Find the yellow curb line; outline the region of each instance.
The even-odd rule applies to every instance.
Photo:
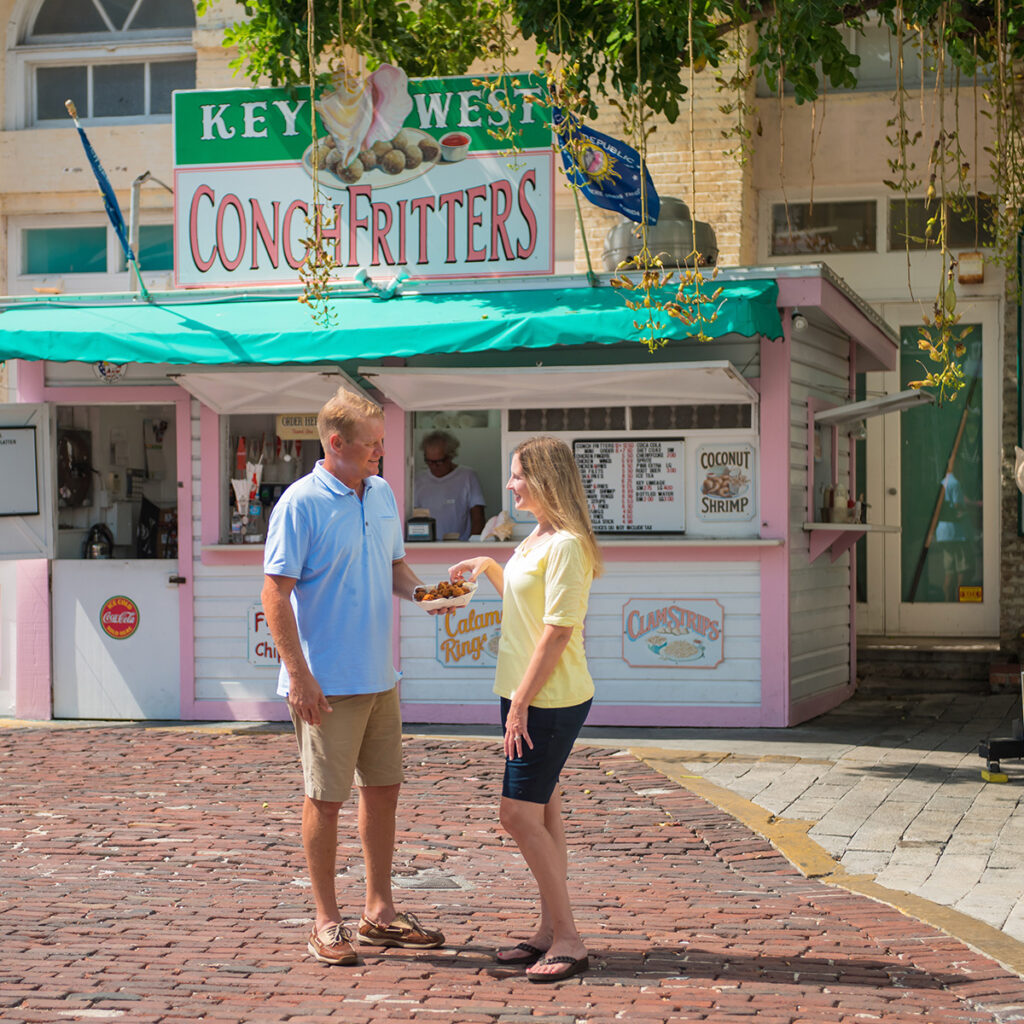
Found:
[[[935,927],[995,960],[1017,975],[1024,976],[1024,943],[1010,937],[998,929],[958,911],[912,894],[882,886],[870,874],[852,875],[807,833],[818,822],[781,818],[725,788],[688,772],[681,762],[690,760],[684,751],[644,747],[629,749],[632,755],[694,794],[701,797],[750,828],[768,841],[805,876],[870,898],[890,906],[904,914]]]

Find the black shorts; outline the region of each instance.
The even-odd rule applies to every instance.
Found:
[[[527,728],[533,747],[522,743],[522,756],[506,760],[502,791],[503,797],[545,805],[551,798],[563,767],[589,712],[593,700],[588,700],[580,705],[555,708],[540,708],[532,706],[528,707]],[[503,696],[500,700],[501,720],[503,733],[511,701]]]

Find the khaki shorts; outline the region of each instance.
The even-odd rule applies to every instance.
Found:
[[[356,786],[390,786],[403,782],[402,759],[402,722],[397,687],[381,693],[326,697],[333,710],[322,713],[320,726],[310,726],[291,712],[303,771],[305,793],[309,798],[330,802],[344,802],[350,795],[354,776]]]

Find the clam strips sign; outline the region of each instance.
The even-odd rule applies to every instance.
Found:
[[[672,598],[632,598],[622,608],[622,626],[623,660],[632,667],[678,668],[715,668],[724,660],[724,608],[716,599]]]
[[[403,268],[414,278],[548,274],[553,271],[554,156],[544,80],[530,74],[501,79],[456,78],[409,80],[401,70],[386,64],[363,80],[337,81],[316,99],[319,196],[313,203],[313,158],[308,90],[238,89],[174,93],[175,182],[175,280],[180,287],[296,282],[313,216],[319,216],[323,236],[338,266],[338,280],[351,279],[359,268]],[[509,126],[519,131],[517,153],[509,155],[503,133]]]

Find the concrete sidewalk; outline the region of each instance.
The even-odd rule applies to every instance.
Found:
[[[853,700],[814,721],[786,730],[682,730],[628,739],[634,749],[663,748],[647,755],[653,764],[752,825],[763,809],[764,832],[811,875],[828,875],[831,859],[847,873],[911,896],[918,915],[924,900],[953,910],[1001,931],[1009,938],[1024,943],[1024,761],[1005,761],[1001,766],[1010,779],[1006,784],[985,783],[980,776],[985,763],[977,752],[979,739],[1012,734],[1021,713],[1020,695],[948,694],[902,700]],[[753,804],[748,811],[713,787]],[[698,776],[712,785],[698,785],[684,776]]]
[[[311,907],[298,835],[295,742],[286,732],[182,727],[22,727],[0,732],[0,1021],[116,1020],[165,1024],[209,1022],[424,1021],[584,1024],[630,1021],[801,1022],[1001,1022],[1024,1019],[1024,979],[959,939],[844,886],[805,876],[730,809],[721,809],[687,788],[717,785],[687,769],[694,757],[704,770],[743,756],[736,750],[702,762],[689,737],[650,737],[660,746],[602,742],[577,749],[564,776],[573,894],[594,969],[560,986],[531,986],[519,972],[493,965],[493,946],[528,933],[534,908],[525,868],[494,820],[502,760],[494,740],[409,736],[395,871],[401,905],[444,927],[450,945],[434,952],[366,949],[357,968],[323,968],[304,954]],[[353,806],[343,810],[340,874],[357,918],[361,876]],[[679,784],[641,759],[667,763]]]

